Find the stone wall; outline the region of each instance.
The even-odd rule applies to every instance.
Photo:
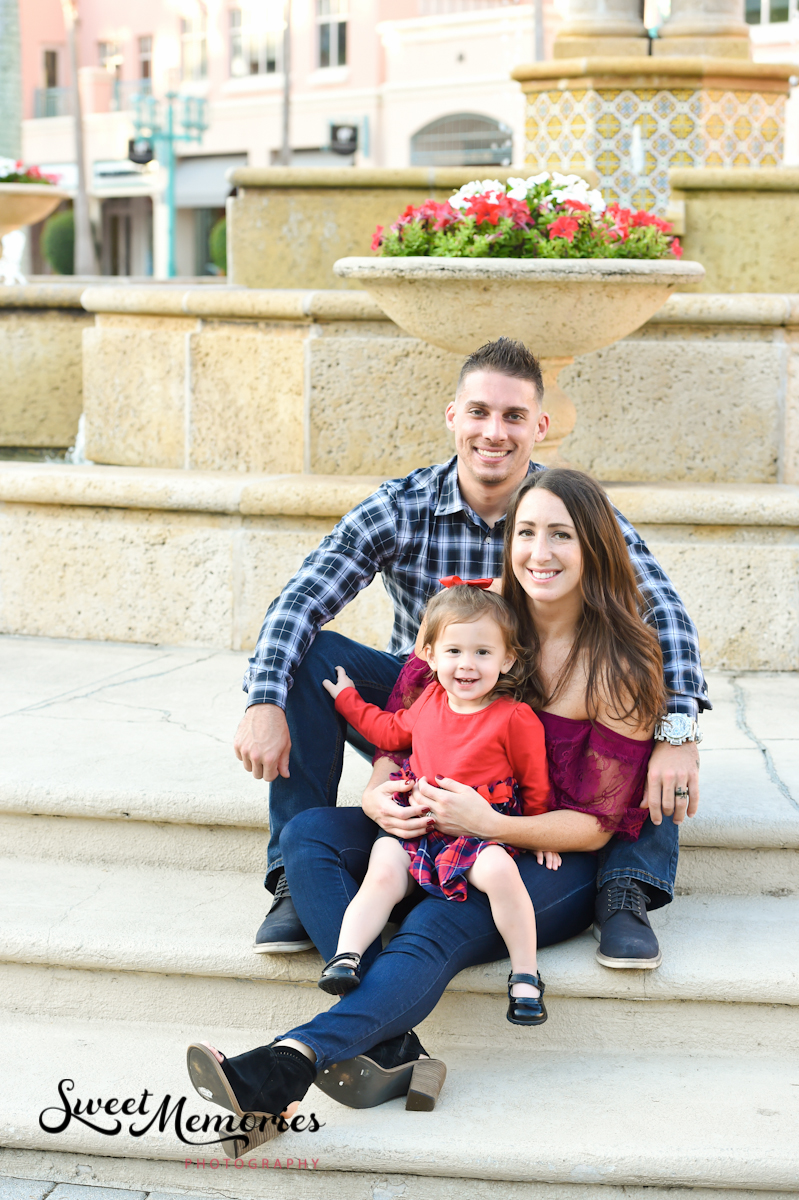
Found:
[[[99,289],[85,292],[83,302],[97,313],[97,326],[85,334],[85,389],[87,456],[100,463],[189,469],[395,475],[446,457],[453,451],[442,413],[454,390],[461,359],[403,334],[364,293],[217,290]],[[564,446],[565,457],[605,480],[799,482],[799,298],[793,296],[676,296],[641,330],[608,349],[583,357],[561,373],[560,383],[577,403],[576,431]]]
[[[336,519],[376,487],[376,478],[263,476],[243,477],[197,472],[17,464],[0,465],[0,554],[4,584],[0,592],[0,633],[251,649],[268,604]],[[743,485],[616,485],[608,489],[611,499],[636,524],[675,583],[699,629],[705,667],[738,670],[799,670],[799,487]],[[391,626],[391,608],[379,577],[330,626],[378,648],[385,647]]]
[[[31,285],[0,288],[0,446],[18,447],[65,448],[74,443],[82,407],[82,331],[94,322],[80,305],[81,286],[56,284],[43,286]]]

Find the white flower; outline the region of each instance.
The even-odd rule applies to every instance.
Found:
[[[549,181],[550,177],[546,171],[535,176],[532,176],[525,179],[514,177],[509,178],[507,184],[508,194],[512,199],[522,200],[526,198],[528,192],[536,186]]]
[[[499,195],[505,195],[505,185],[499,181],[486,179],[482,181],[471,181],[456,191],[449,201],[451,207],[458,209],[465,209],[473,196],[485,194],[489,203],[497,203]]]

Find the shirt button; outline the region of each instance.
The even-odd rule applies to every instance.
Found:
[[[485,544],[491,543],[490,542],[491,540],[490,535],[488,536],[486,536],[484,540]]]

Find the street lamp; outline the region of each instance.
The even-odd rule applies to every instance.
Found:
[[[168,253],[167,276],[172,278],[176,275],[175,252],[176,237],[175,172],[176,165],[175,142],[201,142],[203,133],[208,128],[205,99],[168,92],[162,102],[149,94],[138,94],[132,98],[134,131],[135,140],[152,143],[157,159],[166,165],[167,171]]]

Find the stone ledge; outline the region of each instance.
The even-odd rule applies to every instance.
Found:
[[[797,72],[794,64],[760,63],[710,56],[669,56],[660,57],[644,56],[591,56],[520,65],[511,72],[512,77],[523,84],[585,76],[656,77],[663,80],[693,78],[702,81],[719,77],[750,81],[754,84],[775,81],[783,82],[785,92],[789,90],[788,79]]]
[[[317,188],[340,189],[363,188],[393,189],[402,188],[436,189],[457,188],[474,179],[476,174],[488,172],[492,177],[504,181],[528,169],[525,163],[517,167],[503,168],[442,168],[438,167],[394,168],[314,168],[278,167],[266,168],[244,167],[232,168],[226,176],[232,185],[242,188]]]
[[[81,466],[16,462],[0,464],[0,502],[29,504],[124,508],[235,514],[246,516],[335,517],[343,515],[375,490],[383,480],[376,476],[294,475],[239,475],[226,473],[102,466]],[[606,489],[611,499],[634,524],[799,526],[799,486],[772,484],[664,484],[608,483]]]
[[[786,326],[799,325],[799,295],[767,293],[702,294],[676,293],[668,299],[661,310],[651,317],[647,325],[668,324],[703,325],[741,325]]]
[[[669,171],[669,180],[672,190],[715,190],[734,191],[743,190],[766,191],[799,191],[799,168],[782,167],[778,168],[769,168],[761,167],[756,169],[698,168],[674,168]]]
[[[287,320],[309,324],[315,321],[357,320],[388,320],[384,312],[366,292],[348,292],[281,289],[254,289],[230,286],[216,288],[201,288],[182,291],[151,287],[91,287],[83,290],[82,305],[89,312],[238,318],[253,320]]]
[[[29,504],[146,509],[233,514],[252,516],[336,517],[342,515],[374,491],[383,479],[369,476],[240,475],[208,472],[96,466],[63,466],[58,464],[3,463],[0,467],[0,501]]]
[[[81,298],[85,288],[82,284],[71,283],[67,284],[37,284],[7,285],[0,288],[0,308],[67,308],[82,309]]]

